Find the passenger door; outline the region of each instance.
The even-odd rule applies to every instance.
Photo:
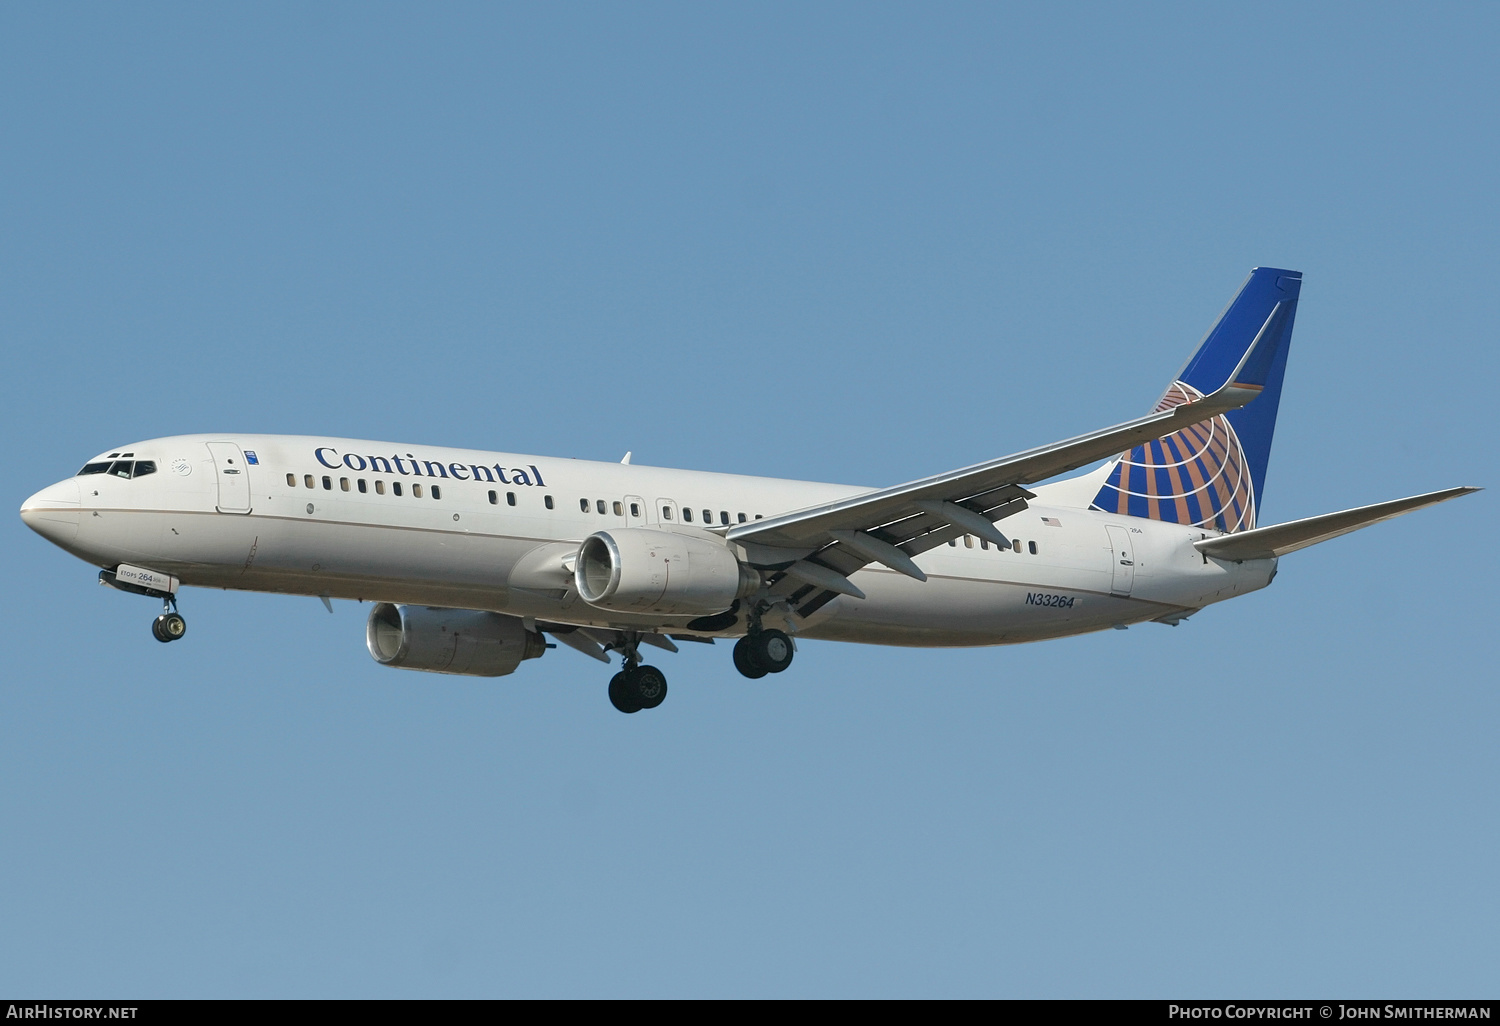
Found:
[[[247,465],[240,447],[233,442],[207,442],[207,446],[214,460],[218,492],[217,510],[222,513],[247,514],[251,512],[250,488]]]
[[[1129,596],[1132,591],[1135,565],[1132,541],[1128,531],[1122,527],[1110,525],[1106,527],[1111,546],[1111,562],[1113,569],[1111,593],[1118,596]]]

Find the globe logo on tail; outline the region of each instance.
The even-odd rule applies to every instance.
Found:
[[[1142,445],[1119,457],[1092,504],[1095,509],[1119,514],[1202,527],[1229,533],[1255,528],[1255,498],[1245,452],[1227,416],[1221,415]],[[1159,412],[1201,398],[1203,393],[1179,380],[1172,384],[1155,408]]]

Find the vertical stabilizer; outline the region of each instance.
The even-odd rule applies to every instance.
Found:
[[[1301,272],[1271,268],[1256,268],[1165,393],[1155,409],[1164,410],[1213,392],[1234,374],[1236,387],[1259,390],[1260,395],[1244,407],[1134,448],[1116,459],[1092,504],[1095,509],[1230,532],[1254,529],[1263,489],[1301,281]],[[1236,366],[1254,342],[1254,350],[1236,375]]]

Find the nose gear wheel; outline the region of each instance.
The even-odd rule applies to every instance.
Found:
[[[184,636],[186,629],[185,619],[174,610],[160,615],[153,621],[152,628],[153,636],[159,641],[165,643],[177,640]]]

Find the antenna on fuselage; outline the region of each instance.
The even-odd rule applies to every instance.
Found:
[[[629,465],[631,461],[632,452],[628,450],[620,462],[623,465]]]

